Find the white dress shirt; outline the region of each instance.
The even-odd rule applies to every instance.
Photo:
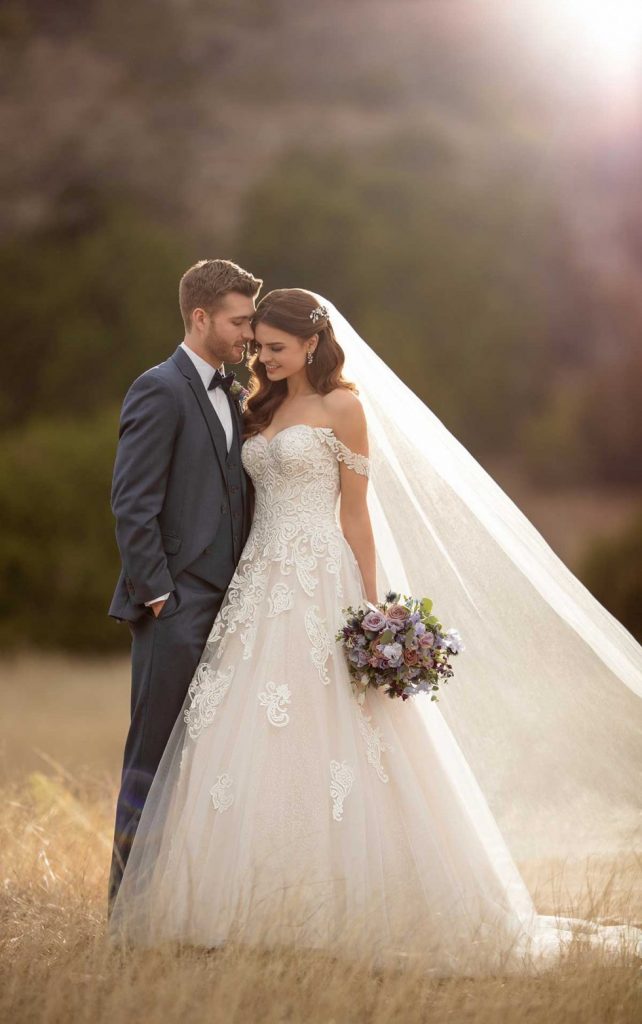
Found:
[[[220,387],[208,391],[209,385],[215,372],[215,368],[196,353],[183,342],[181,342],[181,347],[187,354],[196,368],[210,399],[213,407],[225,431],[228,453],[233,441],[233,428],[232,417],[228,397],[224,390]],[[220,372],[224,374],[226,369],[221,365]]]
[[[233,441],[233,430],[232,415],[227,395],[222,387],[218,387],[208,391],[209,386],[216,369],[190,348],[182,341],[180,346],[186,353],[195,367],[202,381],[212,405],[223,427],[226,438],[227,451],[229,452]],[[147,606],[168,598],[170,594],[166,594],[144,603]],[[220,369],[221,373],[225,372],[223,364]]]

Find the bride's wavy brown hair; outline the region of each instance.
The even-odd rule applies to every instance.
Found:
[[[309,314],[320,305],[315,296],[305,290],[297,288],[275,289],[265,295],[258,304],[252,323],[254,330],[261,323],[277,328],[304,341],[318,333],[319,337],[312,363],[306,363],[306,371],[310,383],[319,394],[327,394],[338,387],[357,392],[356,386],[341,375],[345,360],[344,352],[337,341],[329,317],[322,317],[313,322]],[[244,436],[249,437],[264,430],[270,423],[287,393],[287,380],[270,382],[263,364],[259,361],[256,347],[251,343],[248,364],[251,374],[249,390],[250,394],[245,405],[244,420]]]

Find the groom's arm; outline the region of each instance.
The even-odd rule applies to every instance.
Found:
[[[121,415],[119,438],[112,484],[112,510],[116,519],[116,536],[131,599],[138,604],[150,603],[161,595],[174,590],[174,584],[168,569],[158,518],[163,505],[179,419],[179,412],[176,399],[169,386],[153,373],[146,373],[135,381],[126,396]]]

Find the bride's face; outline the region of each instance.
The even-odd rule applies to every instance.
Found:
[[[313,351],[316,344],[316,336],[312,339],[304,340],[274,327],[260,322],[255,329],[255,337],[253,346],[258,355],[259,361],[264,365],[268,379],[272,381],[283,380],[295,374],[305,372],[308,349]]]

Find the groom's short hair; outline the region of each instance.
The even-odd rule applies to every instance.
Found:
[[[185,328],[188,332],[191,326],[191,316],[194,309],[201,308],[211,313],[216,310],[221,300],[227,293],[238,292],[249,297],[255,297],[264,283],[231,261],[223,259],[207,259],[198,261],[183,274],[179,287],[179,304]]]

